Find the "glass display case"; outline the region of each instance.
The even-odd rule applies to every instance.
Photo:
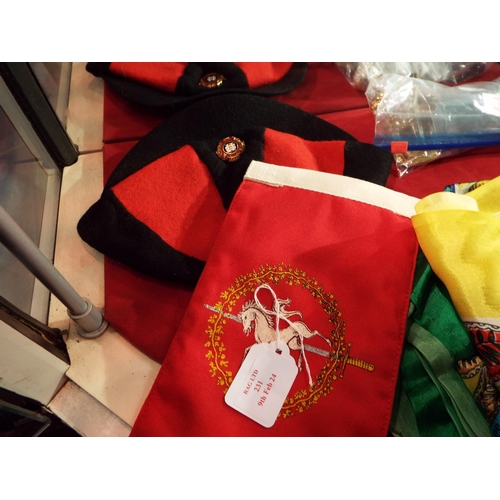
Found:
[[[4,223],[10,218],[34,244],[36,252],[40,251],[49,261],[49,266],[53,261],[63,168],[77,162],[78,151],[65,129],[71,70],[71,63],[0,63],[0,206]],[[6,238],[0,241],[0,388],[31,398],[46,405],[65,381],[65,373],[69,366],[69,358],[60,332],[47,326],[51,293],[14,254]]]
[[[69,89],[70,63],[0,63],[0,204],[18,224],[50,261],[53,257],[62,168],[75,162],[79,154],[64,130]],[[47,321],[49,293],[21,263],[0,243],[0,295],[21,310],[42,322]]]

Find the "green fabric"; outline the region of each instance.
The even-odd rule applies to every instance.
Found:
[[[448,413],[459,434],[465,436],[491,437],[489,427],[485,418],[455,368],[455,361],[448,350],[439,340],[414,322],[408,333],[408,342],[414,346],[421,358],[422,364],[427,371],[429,376],[439,391]]]
[[[402,357],[400,374],[402,386],[408,397],[414,412],[414,420],[416,421],[419,434],[424,437],[440,436],[453,437],[458,437],[459,433],[450,418],[440,392],[430,378],[426,369],[422,364],[421,358],[415,348],[411,345],[407,343],[404,348]],[[409,437],[415,436],[414,431],[410,428],[403,428],[403,435]]]
[[[454,306],[444,285],[434,273],[422,252],[419,252],[415,270],[414,285],[409,309],[407,334],[401,359],[399,389],[396,394],[391,425],[391,432],[396,435],[409,436],[492,436],[488,429],[486,418],[468,390],[455,367],[457,361],[470,358],[477,355],[476,348]]]
[[[394,411],[391,422],[391,429],[394,435],[400,437],[419,437],[420,433],[411,402],[405,390],[399,385],[397,390],[396,399],[398,403],[394,405]]]
[[[420,253],[417,262],[417,268],[420,268],[411,296],[411,301],[414,305],[415,309],[412,315],[412,320],[436,337],[443,343],[456,361],[468,359],[478,354],[475,345],[456,310],[449,294],[444,284],[435,274],[422,253]]]

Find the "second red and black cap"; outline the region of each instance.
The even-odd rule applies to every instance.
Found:
[[[102,78],[113,91],[128,101],[158,113],[165,113],[178,110],[183,107],[205,97],[230,93],[246,93],[264,96],[278,95],[288,93],[302,82],[307,72],[307,63],[269,62],[260,63],[248,62],[237,63],[231,62],[173,62],[115,62],[98,63],[92,62],[87,64],[86,69],[95,76]]]

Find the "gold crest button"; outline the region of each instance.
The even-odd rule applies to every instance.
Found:
[[[225,79],[223,75],[218,73],[208,73],[201,78],[199,82],[199,85],[206,88],[213,88],[218,87],[222,85]]]
[[[223,139],[219,142],[217,148],[216,153],[223,161],[233,162],[239,159],[241,155],[245,149],[245,144],[242,140],[234,136],[230,136]]]

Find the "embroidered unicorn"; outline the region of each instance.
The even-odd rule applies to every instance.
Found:
[[[253,327],[254,333],[256,343],[271,343],[277,339],[277,334],[271,314],[263,308],[258,306],[255,300],[250,300],[243,306],[241,311],[236,318],[243,323],[243,332],[248,336]],[[286,343],[291,350],[300,350],[298,362],[299,371],[301,368],[303,353],[301,339],[307,339],[318,336],[326,342],[331,347],[331,341],[316,330],[312,331],[303,321],[295,321],[285,328],[279,331],[279,336],[280,340]],[[278,299],[274,302],[273,309],[274,315],[287,319],[295,315],[299,316],[302,320],[302,313],[299,311],[287,311],[286,307],[291,303],[291,299]],[[245,350],[245,356],[250,348],[251,346]]]

